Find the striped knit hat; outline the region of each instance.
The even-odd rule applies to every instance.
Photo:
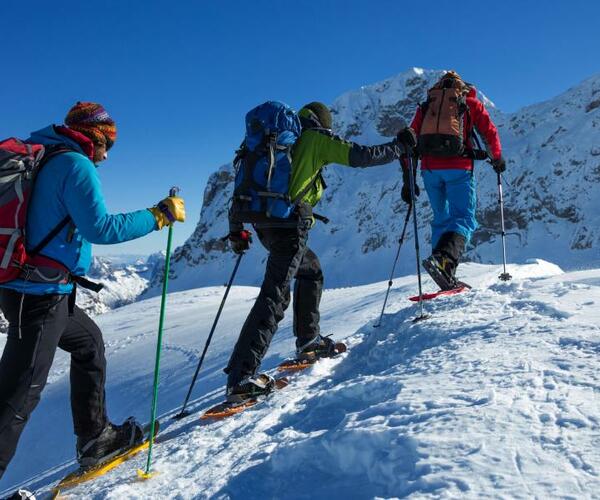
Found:
[[[65,124],[70,128],[81,133],[90,139],[96,144],[102,144],[106,143],[107,150],[111,148],[116,139],[116,127],[115,123],[101,104],[86,102],[78,102],[69,111],[65,119]]]

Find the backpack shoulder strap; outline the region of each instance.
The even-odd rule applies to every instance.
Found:
[[[71,216],[67,215],[27,254],[34,256],[38,255],[71,221]],[[62,153],[74,151],[72,149],[67,147],[63,144],[57,144],[59,145],[52,146],[47,149],[39,164],[36,176],[37,176],[45,164],[52,158]]]
[[[45,151],[40,162],[38,166],[38,171],[52,158],[60,154],[70,152],[76,152],[73,149],[68,147],[64,144],[56,144],[46,147],[45,146]]]
[[[68,215],[60,221],[31,251],[28,252],[29,255],[34,256],[38,255],[50,242],[53,239],[71,222],[71,217],[72,216]]]

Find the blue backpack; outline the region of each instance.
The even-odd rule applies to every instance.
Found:
[[[301,124],[298,115],[286,104],[275,101],[268,101],[249,111],[246,116],[246,130],[245,139],[234,161],[236,175],[231,214],[236,221],[253,223],[269,221],[273,218],[286,219],[292,215],[297,204],[297,200],[292,200],[289,195],[289,188],[292,164],[291,150],[301,134]]]

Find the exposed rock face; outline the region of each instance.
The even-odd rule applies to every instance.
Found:
[[[551,100],[524,108],[513,114],[503,114],[482,94],[478,94],[490,111],[499,129],[508,166],[504,188],[509,261],[522,261],[531,257],[545,258],[567,268],[600,263],[600,76],[595,76]],[[324,169],[328,188],[317,210],[332,219],[329,225],[317,224],[311,233],[310,244],[319,256],[325,271],[326,286],[346,286],[387,279],[407,206],[400,199],[401,178],[397,164],[361,170],[332,165]],[[389,140],[400,127],[411,120],[417,104],[425,99],[427,90],[443,72],[415,68],[393,78],[344,94],[333,103],[334,129],[344,138],[368,145]],[[226,282],[233,265],[233,256],[221,238],[227,234],[227,209],[233,186],[232,166],[228,163],[210,177],[205,191],[204,202],[197,228],[187,242],[174,253],[171,289],[176,290]],[[464,258],[487,263],[500,262],[499,219],[496,175],[487,163],[477,162],[475,173],[478,184],[478,216],[480,225]],[[260,284],[264,271],[265,252],[255,238],[253,249],[245,257],[237,280],[238,284]],[[431,216],[427,197],[424,193],[419,200],[418,213],[422,253],[426,254],[430,237],[429,223]],[[415,272],[413,237],[410,233],[404,245],[397,274]],[[160,272],[153,277],[150,293],[155,293],[162,277]]]

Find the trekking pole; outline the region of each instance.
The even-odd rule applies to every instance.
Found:
[[[424,313],[421,271],[421,266],[420,251],[418,235],[417,212],[416,206],[415,179],[413,167],[414,163],[413,159],[412,152],[407,150],[407,160],[409,172],[409,178],[411,198],[413,209],[413,218],[414,228],[415,246],[417,269],[420,314],[414,318],[413,322],[417,322],[428,318],[429,316]]]
[[[148,455],[145,472],[138,469],[138,476],[143,479],[148,479],[152,476],[150,472],[152,460],[152,454],[156,422],[160,361],[161,355],[163,330],[166,308],[166,301],[168,286],[173,229],[174,220],[170,222],[168,229],[168,234],[163,283],[160,309],[158,333],[155,362],[154,378],[153,385],[153,396],[151,410],[150,431],[149,438]],[[174,187],[169,190],[169,196],[176,196],[180,188]]]
[[[186,411],[187,405],[194,387],[202,365],[210,344],[221,314],[242,258],[244,254],[242,252],[237,259],[226,289],[225,293],[221,302],[208,337],[205,344],[202,354],[199,361],[191,383],[180,412],[172,418],[177,420],[181,419],[189,415],[190,413]]]
[[[396,266],[399,258],[401,248],[403,244],[408,224],[411,216],[412,204],[410,204],[408,208],[407,214],[405,219],[403,228],[398,247],[392,268],[384,301],[382,309],[378,323],[373,325],[373,327],[378,328],[381,324],[384,313],[389,295],[391,288],[393,284],[393,278],[395,271]]]
[[[503,261],[503,270],[504,272],[499,275],[499,279],[503,281],[508,281],[512,279],[512,276],[506,271],[506,236],[504,216],[504,204],[503,200],[502,177],[501,173],[497,173],[497,180],[499,200],[501,220],[501,229]],[[480,151],[485,154],[485,158],[482,155],[474,159],[485,159],[487,158],[489,163],[492,164],[492,157],[486,145],[485,150],[482,150],[480,141],[476,133],[473,130],[472,136]]]
[[[506,266],[507,262],[506,251],[506,236],[504,214],[504,203],[503,199],[502,178],[501,174],[497,173],[498,190],[501,222],[502,249],[503,261],[503,273],[499,275],[499,279],[503,281],[508,281],[512,279],[512,277],[507,271]]]

